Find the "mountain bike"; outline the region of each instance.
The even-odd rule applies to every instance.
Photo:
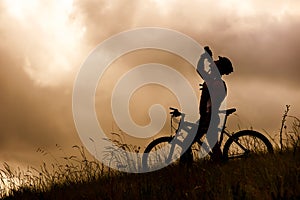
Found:
[[[185,120],[185,114],[178,111],[178,109],[170,107],[171,121],[171,135],[158,138],[152,141],[146,148],[143,155],[142,160],[143,167],[147,169],[159,169],[177,160],[182,156],[184,149],[184,144],[185,140],[183,136],[183,132],[189,133],[196,133],[198,128],[198,123],[189,122]],[[223,148],[221,155],[223,161],[227,161],[233,159],[241,159],[260,154],[272,153],[273,149],[272,145],[268,139],[262,134],[253,130],[242,130],[235,133],[230,133],[226,128],[226,124],[228,116],[235,112],[235,108],[224,110],[219,112],[224,115],[224,125],[221,129],[220,140],[220,144],[226,143],[220,147]],[[193,144],[192,149],[194,159],[205,157],[202,155],[212,155],[212,146],[211,148],[206,140],[205,142],[205,136],[203,136]],[[176,118],[178,121],[178,117],[181,117],[177,123],[179,125],[176,127],[173,125]],[[223,141],[224,136],[227,138],[226,142]]]

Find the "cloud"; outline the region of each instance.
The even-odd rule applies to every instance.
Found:
[[[1,46],[5,47],[7,52],[9,52],[20,60],[23,69],[31,79],[41,86],[54,86],[63,84],[70,81],[68,78],[70,73],[74,73],[74,69],[78,69],[81,59],[81,52],[84,52],[83,37],[86,28],[80,22],[80,18],[72,15],[72,1],[68,0],[62,0],[59,4],[55,1],[46,1],[42,2],[34,0],[30,0],[26,2],[18,1],[5,1],[1,2],[2,9],[1,22],[2,43]]]
[[[63,142],[67,147],[79,143],[73,123],[71,111],[71,94],[67,92],[67,88],[62,87],[54,89],[41,87],[35,84],[22,69],[22,60],[18,60],[13,56],[8,54],[5,49],[1,49],[0,70],[0,89],[1,93],[0,102],[0,131],[0,158],[1,160],[25,163],[31,160],[36,149],[40,147],[48,148],[50,150],[54,148],[55,144],[59,144]]]
[[[276,130],[285,104],[292,104],[292,114],[299,115],[300,108],[297,104],[300,100],[299,89],[299,66],[298,55],[300,51],[300,32],[299,1],[238,1],[234,0],[224,1],[193,0],[188,2],[175,0],[161,1],[115,0],[79,0],[69,1],[65,0],[66,6],[61,8],[58,1],[36,2],[37,10],[27,12],[28,7],[24,7],[24,16],[19,18],[11,14],[4,0],[0,4],[0,35],[2,40],[0,44],[0,121],[0,151],[6,153],[11,160],[16,160],[26,153],[28,159],[32,159],[29,154],[40,146],[53,148],[57,142],[68,147],[79,142],[75,129],[72,116],[72,86],[81,63],[95,46],[112,35],[132,28],[152,26],[174,29],[188,35],[203,45],[210,45],[216,58],[220,55],[229,57],[234,64],[235,72],[230,76],[225,78],[229,89],[229,106],[237,107],[241,120],[249,121],[249,124],[272,131]],[[233,119],[232,127],[236,126],[237,120]],[[104,94],[110,95],[106,90]]]

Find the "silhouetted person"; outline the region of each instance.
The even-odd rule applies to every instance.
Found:
[[[227,94],[227,90],[225,82],[221,78],[222,75],[228,75],[233,72],[233,68],[231,62],[228,58],[219,56],[219,60],[213,61],[212,57],[212,53],[209,47],[205,47],[206,52],[201,55],[197,67],[197,71],[202,78],[205,82],[201,86],[202,93],[201,95],[199,109],[200,117],[198,129],[193,143],[200,140],[200,139],[208,130],[210,124],[211,131],[214,135],[207,136],[208,143],[212,147],[214,144],[211,157],[213,160],[217,160],[221,157],[221,153],[219,141],[214,145],[215,138],[218,138],[218,126],[220,121],[219,116],[219,110],[221,105]],[[181,163],[191,163],[193,159],[192,156],[191,148],[189,148],[184,154],[181,159]],[[206,60],[209,65],[205,64]]]

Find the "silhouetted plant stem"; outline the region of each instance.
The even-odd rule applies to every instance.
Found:
[[[290,108],[290,105],[286,105],[286,110],[285,110],[283,115],[282,120],[280,131],[280,152],[282,152],[283,148],[283,138],[282,136],[283,128],[285,128],[285,126],[286,118]]]

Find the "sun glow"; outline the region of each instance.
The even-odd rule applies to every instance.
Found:
[[[38,4],[37,0],[28,0],[24,1],[20,0],[4,0],[4,2],[9,13],[15,17],[19,19],[23,18],[26,12],[27,13],[32,12],[36,9]]]
[[[79,56],[82,49],[83,39],[85,32],[85,28],[81,23],[80,19],[77,15],[76,19],[72,14],[73,12],[73,0],[40,1],[36,0],[5,0],[6,9],[12,20],[13,20],[20,25],[18,32],[21,33],[25,50],[22,52],[24,61],[23,67],[25,71],[34,81],[40,85],[56,85],[67,78],[66,77],[78,62]]]

